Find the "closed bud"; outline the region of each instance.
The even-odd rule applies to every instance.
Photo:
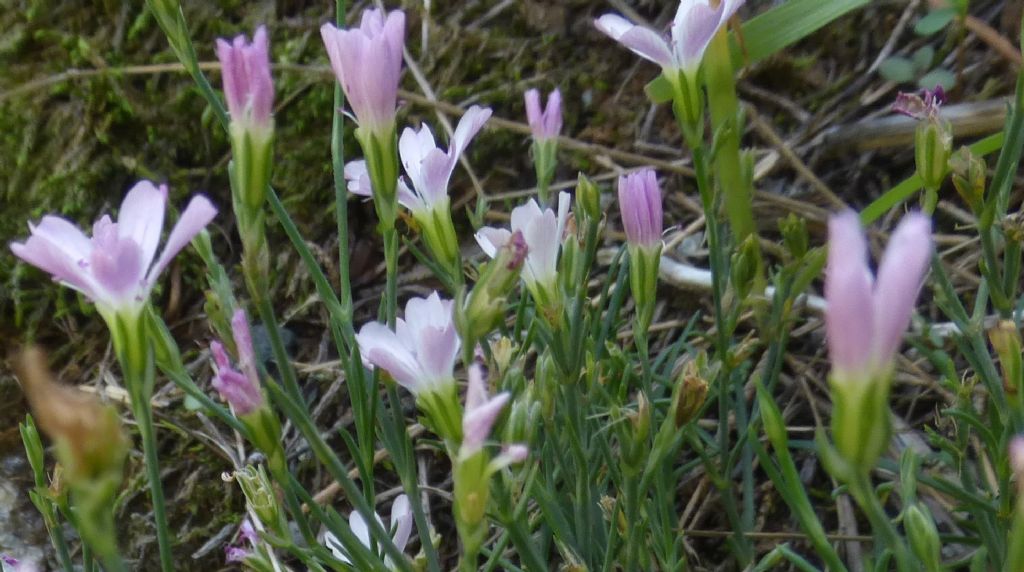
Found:
[[[537,426],[541,423],[540,412],[540,403],[533,399],[534,387],[532,383],[523,394],[511,404],[509,414],[504,428],[502,441],[508,443],[521,443],[530,444]]]
[[[958,152],[951,157],[949,164],[952,174],[952,181],[959,195],[975,214],[980,213],[983,204],[986,181],[986,166],[983,160],[972,153],[968,147],[964,146],[960,148]]]
[[[491,352],[493,360],[497,370],[498,378],[502,377],[508,370],[514,353],[514,348],[512,342],[508,337],[503,336],[491,344]]]
[[[1021,386],[1024,382],[1024,367],[1022,367],[1022,343],[1020,333],[1015,323],[1010,320],[1001,320],[989,332],[989,339],[1000,360],[1003,375],[1004,387],[1007,393],[1016,395],[1020,393]]]
[[[805,220],[794,213],[790,213],[786,218],[780,220],[779,225],[780,232],[783,238],[783,242],[789,252],[794,258],[799,259],[803,257],[807,252],[809,247],[809,239]]]
[[[739,299],[745,299],[749,294],[756,278],[760,255],[756,235],[752,234],[745,239],[733,255],[730,269],[731,279]]]
[[[462,310],[457,312],[456,319],[460,336],[466,344],[473,344],[501,325],[506,316],[505,307],[506,299],[518,282],[521,270],[527,255],[527,246],[522,233],[518,230],[498,249],[494,258],[486,263],[474,288],[470,291],[464,304],[458,305]]]
[[[649,401],[644,393],[640,392],[637,397],[637,409],[635,413],[631,412],[628,416],[633,426],[634,438],[638,445],[645,443],[650,433],[651,421],[651,409]]]
[[[675,426],[680,428],[695,419],[706,400],[709,388],[707,380],[701,376],[695,360],[687,362],[679,379],[673,403]]]
[[[941,570],[941,545],[938,533],[933,519],[927,509],[920,505],[912,505],[906,511],[904,520],[911,549],[923,565],[923,570]]]
[[[578,181],[576,189],[576,212],[583,212],[590,220],[597,220],[601,218],[600,192],[595,184],[581,172],[578,176]]]

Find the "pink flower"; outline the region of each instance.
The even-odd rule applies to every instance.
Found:
[[[373,133],[382,134],[391,130],[394,124],[404,45],[405,15],[401,9],[385,14],[376,8],[363,11],[360,27],[348,30],[340,29],[329,23],[321,26],[321,33],[332,67],[361,126]]]
[[[480,228],[475,237],[480,247],[489,257],[494,258],[501,247],[512,237],[512,233],[517,231],[521,232],[526,242],[527,248],[526,262],[523,266],[523,279],[531,289],[536,285],[551,285],[557,277],[557,266],[558,256],[568,215],[570,196],[563,191],[559,195],[557,216],[550,208],[542,210],[533,198],[525,204],[513,209],[511,216],[511,230],[490,227]]]
[[[618,181],[618,198],[624,229],[630,244],[638,246],[652,246],[660,243],[663,225],[662,196],[655,172],[649,169],[621,176]]]
[[[488,398],[482,367],[475,363],[469,366],[465,409],[463,419],[463,441],[459,450],[459,456],[460,460],[468,459],[481,450],[490,433],[492,428],[498,417],[510,398],[510,394],[504,391],[492,398]]]
[[[230,43],[222,39],[217,40],[217,54],[222,66],[222,74],[226,99],[232,121],[246,128],[267,129],[271,128],[271,120],[274,92],[270,69],[268,40],[265,28],[261,25],[254,34],[252,43],[247,43],[245,36],[239,35]]]
[[[562,126],[561,96],[559,90],[555,89],[549,94],[545,108],[542,113],[540,102],[540,93],[535,88],[524,93],[527,117],[533,136],[537,140],[544,140],[556,138],[560,133]]]
[[[391,510],[390,528],[393,532],[392,539],[400,552],[404,551],[413,530],[413,515],[410,502],[407,495],[402,494],[395,498]],[[351,512],[349,518],[349,525],[353,533],[366,548],[371,548],[371,539],[368,525],[362,515],[357,512]],[[334,534],[327,532],[324,537],[324,543],[332,552],[335,557],[347,564],[351,564],[349,557],[341,543]],[[390,570],[397,569],[389,557],[385,557],[385,567]],[[383,526],[380,516],[375,514],[376,520]]]
[[[908,325],[929,264],[932,248],[930,219],[920,213],[911,213],[904,218],[894,232],[879,266],[877,279],[873,278],[868,262],[868,246],[856,212],[848,211],[830,218],[828,264],[825,281],[826,313],[826,332],[834,379],[840,382],[865,380],[885,374],[890,367]]]
[[[356,337],[363,359],[373,366],[383,368],[400,384],[416,395],[437,390],[454,384],[453,371],[460,346],[460,342],[453,320],[453,304],[451,300],[442,300],[435,291],[428,298],[412,298],[406,303],[404,320],[400,318],[396,321],[396,331],[391,331],[385,324],[374,322],[365,324]]]
[[[696,71],[711,40],[746,0],[722,0],[713,9],[707,0],[681,0],[672,26],[670,39],[659,33],[644,27],[635,25],[617,14],[606,14],[594,21],[597,28],[638,55],[659,65],[666,71],[681,71],[692,73]]]
[[[447,153],[438,147],[428,126],[424,124],[418,132],[410,127],[404,130],[399,141],[399,153],[408,178],[412,185],[411,189],[402,179],[398,181],[398,202],[414,213],[422,214],[443,205],[448,196],[448,184],[459,158],[471,141],[491,116],[491,109],[472,106],[462,117],[453,135]],[[365,160],[356,160],[346,164],[344,171],[349,191],[360,196],[372,197],[371,183]]]
[[[208,199],[200,195],[193,197],[170,233],[159,259],[155,257],[163,225],[168,190],[164,184],[158,187],[148,181],[141,181],[130,190],[122,203],[117,222],[105,215],[94,224],[91,239],[65,218],[52,215],[44,216],[38,225],[29,224],[31,236],[23,243],[11,243],[11,250],[16,256],[53,275],[54,279],[84,294],[95,303],[102,314],[125,313],[137,316],[145,304],[158,276],[180,250],[214,218],[216,210]]]

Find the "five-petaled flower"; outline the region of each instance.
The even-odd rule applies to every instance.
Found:
[[[163,250],[158,259],[156,253],[162,232],[168,191],[166,185],[157,186],[148,181],[141,181],[130,190],[122,203],[116,223],[106,214],[94,224],[92,238],[88,237],[74,224],[59,216],[45,215],[38,225],[29,224],[31,236],[24,242],[11,243],[11,249],[16,256],[49,273],[58,281],[82,293],[95,303],[100,312],[109,321],[116,313],[136,318],[146,303],[157,277],[179,251],[214,218],[217,211],[206,197],[197,194],[190,202],[171,231]]]

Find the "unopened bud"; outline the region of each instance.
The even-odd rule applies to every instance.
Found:
[[[809,246],[809,239],[805,219],[796,215],[795,213],[791,213],[785,218],[779,221],[779,229],[783,238],[783,242],[792,257],[798,259],[802,258],[807,253]]]
[[[759,245],[755,234],[751,234],[740,244],[737,250],[733,255],[730,271],[732,282],[739,299],[745,299],[749,294],[756,279],[760,256]]]
[[[679,380],[673,406],[676,427],[680,428],[695,419],[706,400],[709,388],[708,382],[700,374],[694,361],[688,361],[685,366]]]
[[[503,336],[491,344],[491,353],[497,372],[499,378],[507,372],[513,356],[514,350],[512,342],[508,337]]]
[[[905,512],[905,524],[911,548],[915,555],[921,562],[924,570],[940,570],[941,552],[940,554],[941,545],[938,533],[933,519],[926,509],[918,505],[911,505]]]
[[[600,201],[600,192],[595,184],[581,172],[578,177],[578,181],[576,189],[576,211],[584,213],[590,220],[599,220],[602,216]]]
[[[989,331],[989,339],[1000,360],[1001,369],[1003,374],[1004,388],[1009,394],[1018,394],[1024,381],[1024,367],[1022,367],[1022,346],[1021,335],[1014,322],[1009,320],[1001,320],[996,326]]]
[[[950,158],[949,164],[952,174],[952,181],[959,195],[975,214],[980,213],[983,205],[986,181],[986,166],[983,160],[972,153],[968,147],[964,146]]]
[[[634,438],[637,444],[645,443],[650,433],[651,421],[651,409],[649,401],[644,393],[640,392],[637,397],[637,408],[636,412],[631,412],[627,415],[633,426]]]
[[[463,343],[473,343],[483,338],[496,328],[500,326],[506,315],[504,306],[507,297],[518,282],[519,274],[527,254],[527,245],[521,232],[516,230],[505,244],[500,247],[494,258],[485,265],[476,284],[461,307],[461,311],[457,312],[456,321]]]

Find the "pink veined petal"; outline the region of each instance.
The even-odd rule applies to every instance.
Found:
[[[546,283],[555,278],[557,271],[557,259],[560,246],[560,238],[558,221],[552,211],[548,208],[540,218],[534,219],[522,232],[528,248],[528,252],[524,266],[524,271],[533,282]]]
[[[66,251],[43,236],[37,235],[32,235],[23,243],[11,243],[10,248],[16,256],[49,274],[55,279],[82,293],[94,301],[105,296],[104,291],[95,283],[91,271],[88,267],[88,259],[74,259]]]
[[[269,53],[269,42],[266,28],[261,24],[254,33],[252,44],[249,48],[247,65],[250,76],[251,88],[251,103],[254,122],[260,125],[265,125],[269,120],[273,110],[273,83],[270,70]]]
[[[903,335],[907,328],[929,264],[932,252],[931,219],[920,213],[912,213],[905,216],[892,235],[880,263],[874,291],[875,329],[875,355],[879,365],[889,363],[898,349]]]
[[[410,501],[408,495],[402,494],[397,497],[393,503],[391,511],[391,520],[390,525],[393,532],[393,539],[397,548],[400,552],[404,552],[411,534],[413,526],[413,516]]]
[[[383,34],[388,44],[391,60],[387,62],[390,69],[396,72],[400,72],[402,62],[406,21],[404,12],[400,10],[396,10],[389,13],[383,26]]]
[[[471,456],[481,449],[489,436],[492,428],[498,417],[510,398],[510,393],[504,392],[497,395],[472,411],[466,411],[463,418],[463,441],[459,453],[460,457],[465,458]]]
[[[508,242],[512,235],[512,232],[506,229],[490,227],[483,227],[474,236],[477,242],[480,247],[488,257],[494,258],[501,247]]]
[[[164,224],[164,218],[167,199],[167,188],[164,184],[158,187],[151,182],[143,180],[138,183],[128,192],[123,201],[118,216],[118,229],[120,237],[132,240],[139,246],[145,268],[149,268],[156,254]]]
[[[725,3],[719,4],[718,8],[713,8],[704,0],[693,0],[681,2],[672,27],[672,40],[675,57],[678,66],[689,71],[695,70],[699,65],[708,45],[715,34],[724,22],[723,17]]]
[[[674,66],[672,51],[666,40],[659,34],[641,26],[637,26],[620,16],[613,14],[606,14],[594,21],[597,28],[638,55],[660,65],[664,68],[670,68]]]
[[[410,350],[400,341],[398,336],[384,325],[376,322],[370,322],[363,326],[356,337],[363,359],[374,366],[384,369],[399,383],[414,393],[419,391],[424,376],[415,357]]]
[[[449,156],[439,149],[432,149],[423,159],[418,172],[419,180],[413,179],[414,191],[420,198],[424,208],[431,208],[440,201],[448,197],[448,184],[454,165]]]
[[[236,347],[238,352],[239,364],[243,370],[250,369],[255,373],[256,358],[249,324],[244,310],[240,308],[234,312],[231,320],[232,332]]]
[[[642,224],[639,214],[638,193],[639,180],[637,174],[621,175],[618,180],[618,195],[620,211],[625,234],[630,243],[641,244]]]
[[[423,372],[430,381],[440,381],[452,378],[455,364],[460,346],[460,341],[453,325],[449,324],[445,329],[432,326],[424,328],[418,332],[416,354]]]
[[[831,217],[829,224],[829,248],[825,282],[825,295],[827,302],[825,317],[828,346],[834,373],[841,377],[870,375],[873,365],[872,353],[874,326],[872,291],[873,285],[867,261],[867,244],[857,215],[852,210]]]
[[[107,300],[96,300],[111,307],[120,307],[126,304],[132,305],[144,299],[148,292],[144,285],[146,267],[140,246],[131,239],[116,239],[104,248],[95,248],[90,259],[90,266],[93,277],[106,294]]]
[[[53,215],[46,215],[41,220],[39,224],[34,226],[30,224],[31,235],[37,236],[52,244],[74,261],[88,260],[94,245],[76,225],[61,217]]]
[[[413,183],[414,187],[418,187],[421,177],[420,172],[422,163],[429,153],[438,150],[432,133],[428,125],[423,124],[418,131],[408,127],[404,129],[399,140],[399,153],[403,166]]]
[[[150,269],[146,279],[147,285],[151,287],[155,280],[177,253],[181,250],[201,231],[211,222],[217,213],[217,210],[207,198],[201,195],[196,195],[191,200],[172,229],[162,252],[156,264]]]

